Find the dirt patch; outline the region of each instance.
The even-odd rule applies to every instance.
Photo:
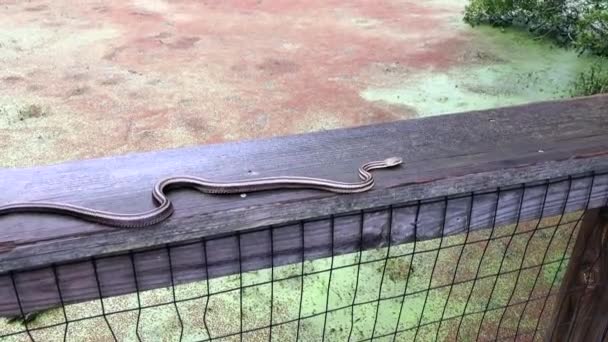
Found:
[[[17,117],[19,121],[24,121],[30,119],[39,118],[44,117],[48,115],[51,109],[36,104],[32,104],[24,107],[18,110],[18,114]]]
[[[299,65],[291,61],[282,59],[267,58],[261,63],[257,67],[258,69],[271,75],[277,75],[289,73],[295,73],[300,69]]]
[[[395,258],[387,260],[386,269],[386,274],[391,281],[405,281],[407,278],[409,273],[413,272],[413,268],[409,262],[403,258]]]
[[[2,82],[9,84],[14,84],[20,82],[24,80],[24,78],[20,76],[6,76],[6,77],[1,78]]]
[[[70,91],[67,95],[68,99],[70,97],[80,96],[85,94],[85,93],[89,92],[90,88],[86,86],[80,86],[82,87],[77,87]]]
[[[24,10],[28,12],[37,12],[44,11],[48,9],[48,6],[43,4],[40,5],[27,7]]]
[[[200,37],[181,37],[172,42],[166,43],[166,45],[174,49],[188,49],[192,48],[195,44],[196,42],[200,41]]]

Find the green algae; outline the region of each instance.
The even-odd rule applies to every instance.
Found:
[[[557,47],[553,43],[532,38],[525,32],[514,29],[503,30],[487,27],[470,28],[461,23],[454,27],[462,30],[463,34],[473,34],[475,45],[463,57],[465,62],[442,73],[432,70],[421,70],[412,72],[402,84],[385,88],[369,87],[361,92],[360,96],[369,101],[382,101],[395,105],[403,105],[413,108],[422,116],[492,108],[569,97],[574,82],[579,74],[601,59],[589,56],[581,56],[575,51]]]
[[[143,340],[174,341],[183,333],[183,341],[194,341],[246,331],[244,338],[249,341],[268,340],[271,334],[274,341],[294,340],[297,333],[301,341],[319,341],[324,336],[327,341],[359,340],[375,337],[390,340],[396,330],[397,341],[409,341],[416,335],[420,341],[453,339],[460,325],[459,336],[465,340],[473,340],[479,331],[482,336],[494,334],[502,319],[501,336],[513,334],[519,324],[522,331],[534,330],[538,319],[533,315],[544,305],[544,295],[550,290],[557,290],[572,244],[576,237],[573,224],[564,224],[557,228],[556,218],[518,225],[511,225],[462,235],[395,246],[339,256],[283,266],[214,279],[210,281],[177,285],[174,293],[170,287],[140,292],[139,301],[144,309],[138,310],[138,297],[133,294],[103,299],[107,322],[103,319],[100,302],[94,301],[66,306],[68,320],[81,320],[68,325],[67,332],[68,340],[91,341],[111,339],[113,334],[120,340],[137,340],[137,333]],[[64,322],[61,308],[43,312],[28,328],[34,328]],[[61,326],[37,331],[38,336],[45,336],[45,340],[60,340],[65,330]],[[19,331],[23,326],[0,321],[2,331]],[[26,335],[22,334],[6,341],[26,341]],[[530,300],[525,315],[521,317],[524,303]],[[223,340],[238,340],[238,335]],[[549,228],[536,230],[536,225]],[[541,328],[546,324],[546,317],[541,322]],[[573,221],[569,216],[564,222]],[[553,304],[549,300],[547,310]]]

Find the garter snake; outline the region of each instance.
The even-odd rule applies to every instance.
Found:
[[[48,202],[34,202],[12,203],[5,205],[0,205],[0,216],[17,213],[45,213],[67,215],[83,220],[110,226],[124,228],[133,228],[150,226],[165,220],[172,215],[174,210],[172,203],[166,196],[166,191],[177,188],[193,188],[206,194],[239,194],[266,190],[290,188],[302,188],[315,189],[338,193],[357,193],[370,190],[374,185],[373,175],[369,171],[379,169],[393,167],[402,163],[402,158],[392,157],[381,161],[374,161],[366,163],[358,169],[359,182],[342,182],[318,178],[288,176],[270,177],[228,182],[216,182],[201,178],[189,176],[174,176],[161,179],[153,186],[152,197],[156,207],[151,210],[139,213],[126,214],[103,211],[64,203]]]

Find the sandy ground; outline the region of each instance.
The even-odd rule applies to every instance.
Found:
[[[0,113],[0,167],[41,165],[63,161],[183,146],[324,130],[561,97],[565,86],[587,62],[573,52],[559,51],[521,35],[467,27],[460,18],[466,0],[390,1],[380,6],[368,1],[232,1],[228,2],[143,0],[127,1],[36,1],[0,0]]]

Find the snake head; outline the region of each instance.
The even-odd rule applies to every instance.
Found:
[[[391,157],[386,159],[385,158],[384,162],[386,165],[386,167],[391,167],[396,166],[403,163],[403,162],[402,158],[398,157]]]

